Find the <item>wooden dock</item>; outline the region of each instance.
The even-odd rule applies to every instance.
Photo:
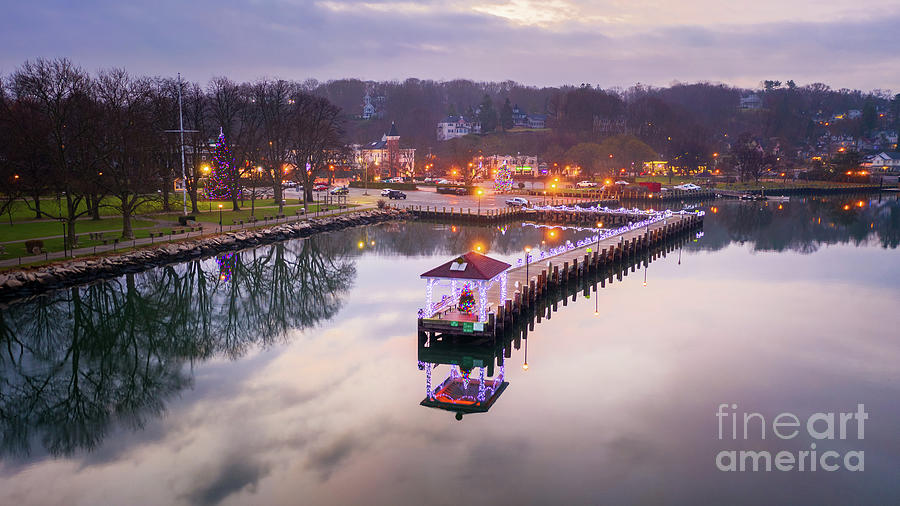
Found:
[[[660,253],[664,255],[670,245],[689,236],[702,226],[703,214],[675,214],[644,227],[621,233],[589,244],[529,263],[527,271],[524,265],[511,267],[507,274],[507,294],[500,293],[501,287],[496,285],[488,290],[488,302],[491,306],[488,316],[488,321],[481,324],[464,324],[440,318],[419,318],[418,325],[420,342],[428,342],[448,336],[464,336],[496,339],[501,335],[519,327],[523,318],[532,317],[549,304],[555,306],[561,296],[565,300],[567,287],[585,285],[590,279],[603,286],[622,266],[642,258],[651,261]]]
[[[648,216],[645,212],[635,209],[612,209],[606,206],[610,202],[600,201],[586,201],[577,203],[567,204],[567,208],[552,208],[548,206],[538,206],[534,208],[520,208],[486,209],[479,211],[468,208],[464,208],[412,205],[401,207],[418,219],[461,224],[493,224],[501,222],[532,221],[549,225],[581,225],[595,227],[599,221],[607,228],[643,220]]]

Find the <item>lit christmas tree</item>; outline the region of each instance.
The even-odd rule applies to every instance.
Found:
[[[512,171],[505,165],[498,169],[495,181],[495,191],[505,192],[512,189],[514,181]]]
[[[235,189],[233,182],[233,160],[229,149],[225,140],[224,134],[220,128],[220,133],[214,149],[212,164],[212,171],[207,182],[206,190],[207,198],[219,200],[230,199]]]
[[[474,295],[469,285],[470,284],[465,284],[461,292],[458,304],[459,311],[464,314],[470,314],[474,311],[475,307],[475,300]]]

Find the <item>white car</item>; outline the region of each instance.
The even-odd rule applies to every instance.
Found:
[[[390,183],[403,183],[404,181],[402,177],[396,177],[394,178],[389,179],[385,182]]]
[[[529,201],[527,199],[520,197],[513,197],[505,201],[506,205],[512,207],[525,207],[529,205]]]
[[[676,186],[673,188],[680,190],[688,190],[692,191],[696,190],[700,190],[703,189],[699,186],[691,183],[686,183],[688,184],[684,184]]]
[[[384,188],[381,192],[381,196],[389,196],[389,195],[392,190],[393,189],[388,188]]]
[[[623,186],[630,184],[626,181],[620,180],[621,181],[617,181],[613,184]]]
[[[576,187],[581,188],[593,188],[598,186],[599,185],[595,182],[589,181],[581,181],[576,184]]]

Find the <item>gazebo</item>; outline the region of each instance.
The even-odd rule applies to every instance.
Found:
[[[441,319],[460,322],[469,322],[473,325],[480,326],[487,322],[489,306],[486,293],[497,282],[500,286],[499,300],[505,300],[507,288],[507,271],[511,265],[476,252],[471,251],[424,273],[420,277],[426,281],[426,306],[419,311],[419,318],[432,318],[436,316]],[[435,302],[434,297],[435,288],[445,289],[439,301]],[[461,302],[462,295],[468,296]]]

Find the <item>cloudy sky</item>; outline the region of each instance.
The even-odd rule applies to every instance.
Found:
[[[33,2],[8,2],[0,19],[0,74],[9,73],[26,58],[67,56],[89,69],[121,65],[138,74],[172,74],[179,71],[192,80],[205,81],[213,75],[227,75],[238,80],[258,77],[400,79],[411,77],[440,79],[513,80],[536,85],[592,83],[604,87],[632,85],[637,82],[656,85],[703,80],[753,87],[765,79],[793,79],[799,83],[824,82],[834,87],[900,90],[900,4],[895,0],[678,0],[457,0],[391,1],[369,0],[161,0],[138,2],[99,0],[64,1],[46,0]]]

